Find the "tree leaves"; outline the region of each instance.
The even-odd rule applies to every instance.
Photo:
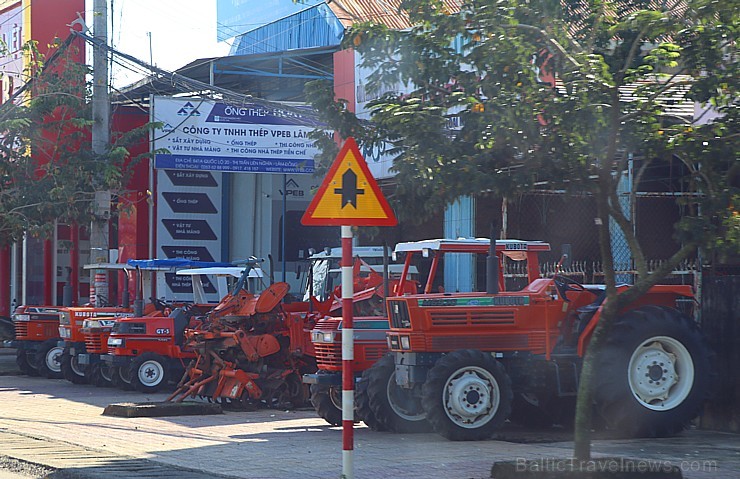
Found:
[[[19,241],[25,234],[42,238],[54,233],[56,222],[77,222],[84,225],[92,220],[92,203],[96,190],[109,190],[115,195],[122,195],[132,169],[123,167],[132,162],[126,146],[146,132],[146,128],[125,134],[115,140],[109,152],[102,157],[92,153],[90,141],[91,114],[89,86],[86,81],[88,67],[74,62],[65,42],[50,64],[44,64],[33,43],[27,46],[37,61],[30,80],[33,94],[24,102],[7,102],[0,106],[0,129],[3,133],[0,143],[0,246]]]

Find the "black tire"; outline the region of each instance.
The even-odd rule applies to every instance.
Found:
[[[328,423],[334,426],[338,426],[342,425],[342,391],[340,386],[333,386],[317,384],[310,385],[310,400],[317,413],[321,417]]]
[[[511,381],[503,366],[490,354],[475,350],[459,350],[443,356],[429,371],[422,389],[422,403],[427,415],[427,419],[436,432],[448,439],[459,441],[481,440],[490,438],[496,430],[501,427],[510,414],[513,395],[511,385]]]
[[[607,427],[620,437],[663,437],[679,433],[700,413],[703,403],[710,395],[714,385],[713,370],[714,355],[695,322],[675,309],[659,306],[645,306],[625,313],[616,320],[604,345],[595,357],[593,387],[595,404]]]
[[[35,365],[35,361],[29,361],[29,355],[33,354],[35,360],[35,353],[24,349],[18,349],[16,352],[16,363],[21,373],[25,375],[34,377],[40,375]]]
[[[387,431],[387,428],[376,418],[369,405],[369,397],[367,393],[367,380],[363,378],[356,383],[355,400],[355,418],[359,421],[364,422],[371,430],[380,432],[383,431]]]
[[[78,360],[78,356],[71,356],[68,351],[65,351],[60,358],[61,371],[64,378],[74,384],[86,384],[90,381],[86,374],[87,367],[79,364]]]
[[[38,365],[37,370],[40,375],[52,379],[58,379],[62,378],[61,363],[61,357],[63,353],[63,347],[58,346],[59,339],[50,339],[43,342],[40,347],[36,352],[35,364]]]
[[[91,365],[88,370],[89,382],[97,387],[108,387],[112,386],[112,366],[110,366],[104,362],[100,361]]]
[[[362,374],[367,382],[367,392],[369,408],[376,419],[384,430],[400,433],[415,433],[428,432],[432,429],[426,420],[426,416],[419,400],[413,395],[412,391],[401,388],[395,383],[395,366],[393,356],[387,354]]]
[[[147,352],[133,359],[130,366],[131,380],[130,382],[134,389],[141,392],[148,393],[153,393],[159,391],[169,383],[170,374],[169,367],[169,361],[165,358],[155,353]]]
[[[123,390],[132,390],[130,365],[122,367],[114,366],[111,369],[111,382],[113,386]]]

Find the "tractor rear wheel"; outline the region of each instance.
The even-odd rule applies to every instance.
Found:
[[[85,374],[86,370],[85,366],[79,364],[78,357],[77,355],[71,356],[67,350],[60,356],[60,364],[63,377],[74,384],[87,384],[89,381]]]
[[[24,349],[18,349],[16,352],[16,364],[22,374],[29,376],[39,376],[39,373],[35,365],[35,353]],[[29,357],[32,353],[34,361],[29,361]]]
[[[40,347],[36,352],[35,364],[38,364],[38,373],[42,376],[52,379],[57,379],[62,378],[61,364],[60,360],[63,353],[63,348],[58,345],[58,339],[50,339],[43,342]]]
[[[423,387],[422,403],[428,419],[435,431],[450,440],[481,440],[490,438],[497,429],[501,427],[510,414],[513,394],[510,379],[503,366],[489,354],[476,350],[458,350],[442,357],[429,371]]]
[[[367,392],[370,409],[374,416],[385,429],[397,433],[413,433],[428,432],[430,428],[420,402],[413,394],[411,390],[403,389],[396,384],[395,377],[395,366],[393,356],[387,355],[379,360],[370,368],[363,373],[363,377],[367,379]]]
[[[607,427],[624,437],[663,437],[679,433],[699,414],[703,403],[711,393],[714,383],[712,364],[715,357],[695,322],[687,316],[674,309],[660,306],[646,306],[626,312],[616,320],[605,343],[595,358],[593,386],[595,404]]]
[[[310,385],[310,400],[319,416],[323,418],[328,423],[334,426],[338,426],[342,425],[342,391],[340,386],[335,386],[316,384]]]
[[[130,367],[131,377],[131,385],[140,392],[149,393],[157,392],[169,383],[169,370],[167,366],[167,360],[161,356],[155,353],[147,352],[133,359]]]
[[[111,369],[111,382],[113,386],[125,390],[132,390],[131,380],[132,378],[131,374],[130,365],[121,367],[117,366],[113,366]]]
[[[387,429],[375,416],[369,405],[369,398],[367,392],[367,380],[363,378],[356,383],[355,398],[355,418],[359,421],[363,421],[372,431],[386,431]]]
[[[111,367],[106,362],[99,361],[90,366],[89,371],[89,382],[97,387],[108,387],[112,386]]]

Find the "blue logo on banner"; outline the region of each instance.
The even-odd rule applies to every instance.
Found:
[[[249,104],[240,106],[233,106],[220,103],[216,103],[213,107],[206,120],[208,122],[221,123],[259,124],[282,125],[305,125],[318,127],[324,125],[305,115],[310,115],[313,112],[307,107],[298,108],[292,106],[290,110],[284,109],[274,109],[253,104]],[[305,110],[306,114],[302,114],[301,110]]]

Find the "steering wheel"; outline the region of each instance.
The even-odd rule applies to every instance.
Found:
[[[580,292],[585,291],[585,287],[580,283],[566,276],[558,274],[553,276],[553,281],[558,291],[558,292],[565,302],[570,302],[566,295],[567,291],[573,291]]]

